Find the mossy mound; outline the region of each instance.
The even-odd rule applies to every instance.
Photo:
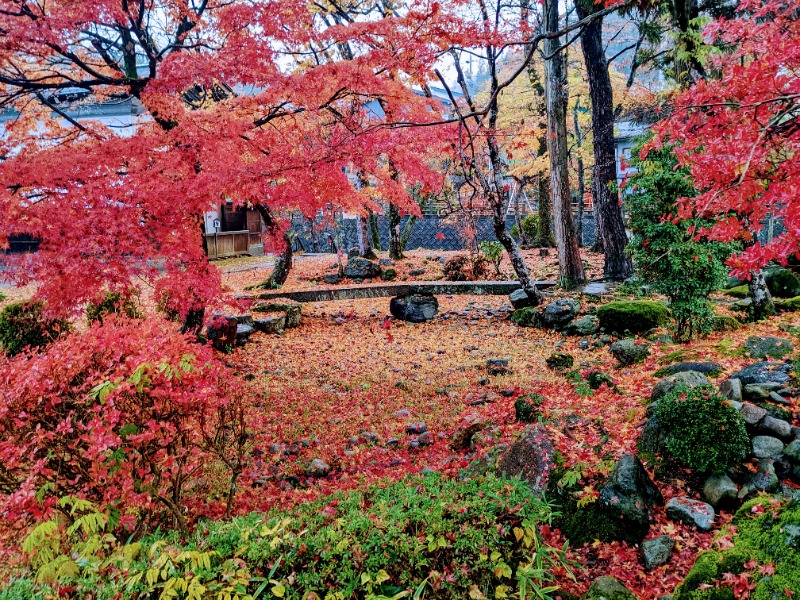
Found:
[[[776,269],[766,273],[766,282],[770,292],[774,297],[781,298],[792,298],[800,296],[800,281],[794,273],[786,269]]]
[[[519,397],[514,404],[516,420],[523,423],[531,423],[536,421],[540,415],[539,409],[544,401],[544,397],[536,393],[530,393]]]
[[[751,581],[756,585],[750,596],[751,600],[768,600],[787,597],[787,589],[793,594],[800,594],[800,506],[797,502],[779,501],[766,497],[761,497],[744,504],[736,514],[731,523],[738,533],[733,537],[733,548],[722,551],[708,551],[699,555],[693,567],[674,595],[674,600],[735,600],[736,596],[733,587],[723,579],[726,572],[737,576],[747,570],[746,564],[753,560],[760,566],[772,564],[775,571],[771,574],[762,574],[757,567],[751,570]]]
[[[776,309],[780,312],[794,312],[800,310],[800,296],[796,296],[788,299],[780,300],[774,302]]]
[[[743,324],[736,318],[728,315],[715,315],[712,320],[711,327],[712,331],[716,332],[733,331],[743,328]],[[800,304],[798,304],[798,308],[800,308]]]
[[[607,331],[620,334],[626,331],[636,334],[664,325],[669,321],[669,311],[662,303],[651,301],[619,301],[608,303],[597,308],[596,316],[597,316],[601,327]]]
[[[739,285],[729,289],[724,292],[727,295],[738,298],[744,298],[748,296],[749,292],[748,285]]]
[[[516,325],[523,327],[536,327],[540,326],[540,316],[536,307],[525,307],[514,312],[511,319]]]

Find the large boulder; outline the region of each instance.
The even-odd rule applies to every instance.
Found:
[[[521,327],[541,327],[541,315],[536,307],[531,306],[516,310],[512,315],[511,320],[517,325]]]
[[[800,281],[795,274],[787,269],[779,268],[768,270],[765,274],[765,281],[772,296],[779,298],[792,298],[800,295]]]
[[[541,424],[527,426],[520,436],[509,448],[498,461],[497,468],[499,473],[508,477],[519,477],[527,482],[534,494],[541,495],[547,486],[550,472],[554,464],[553,460],[554,450],[546,431]]]
[[[679,373],[692,371],[712,377],[716,377],[721,374],[723,370],[720,364],[712,361],[703,362],[687,361],[668,365],[659,369],[655,374],[656,377],[665,377]]]
[[[650,514],[649,507],[663,502],[663,497],[658,489],[649,477],[640,461],[631,454],[625,454],[615,465],[609,480],[601,490],[598,502],[604,513],[610,518],[622,524],[625,529],[624,536],[628,541],[641,541],[647,534],[650,524]]]
[[[286,322],[287,318],[286,313],[278,312],[272,312],[270,313],[264,313],[254,320],[253,326],[259,331],[270,334],[282,334],[286,326]]]
[[[647,571],[651,570],[668,562],[675,544],[674,540],[668,536],[664,535],[643,542],[641,546],[642,561]]]
[[[345,277],[352,279],[365,279],[376,278],[381,275],[381,267],[377,264],[366,259],[358,257],[349,258],[346,266],[344,272]]]
[[[748,356],[755,359],[765,359],[767,358],[780,359],[792,353],[793,351],[793,346],[790,340],[773,336],[753,336],[745,340],[744,349]]]
[[[263,312],[267,313],[274,312],[281,312],[285,314],[284,328],[293,328],[298,326],[300,322],[302,313],[302,304],[293,300],[281,298],[273,301],[258,302],[251,307],[252,312]]]
[[[514,290],[509,296],[509,299],[514,309],[520,309],[528,307],[532,307],[537,305],[537,299],[529,296],[526,291],[522,289]]]
[[[417,323],[427,321],[434,318],[438,312],[438,301],[435,296],[428,294],[412,294],[404,296],[400,296],[393,298],[390,302],[390,312],[394,317],[405,321]]]
[[[665,378],[658,382],[654,387],[651,393],[651,402],[656,402],[677,388],[682,387],[693,388],[711,384],[704,374],[693,371],[685,371],[676,373]]]
[[[668,502],[666,506],[666,514],[668,518],[680,521],[693,526],[702,531],[710,531],[713,527],[715,515],[714,509],[711,505],[701,501],[685,497],[673,497]]]
[[[713,475],[707,479],[703,487],[703,498],[716,509],[734,507],[738,502],[738,488],[731,478],[726,475]]]
[[[609,349],[611,354],[617,359],[621,366],[628,366],[642,362],[648,357],[650,353],[649,349],[651,345],[644,343],[637,344],[634,339],[630,338],[617,341],[612,344]]]
[[[754,384],[762,385],[772,383],[784,384],[788,383],[791,377],[792,367],[791,363],[783,363],[763,361],[752,364],[731,375],[731,379],[739,379],[743,386]]]
[[[636,596],[618,580],[611,577],[605,576],[597,579],[593,582],[587,591],[580,598],[580,600],[636,600]]]
[[[651,301],[619,301],[605,304],[599,307],[596,313],[601,327],[608,332],[623,334],[627,331],[634,334],[641,333],[666,324],[669,319],[669,312],[663,304]]]
[[[567,335],[576,336],[588,336],[597,333],[599,329],[599,322],[596,316],[592,315],[588,315],[572,321],[563,328],[563,332]]]
[[[548,304],[545,308],[541,316],[542,322],[545,327],[559,330],[565,326],[574,319],[580,309],[580,303],[569,299],[558,299]]]

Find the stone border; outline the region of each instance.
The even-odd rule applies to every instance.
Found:
[[[284,292],[279,290],[264,292],[252,295],[246,294],[236,297],[249,298],[256,300],[273,300],[279,298],[288,298],[300,302],[317,302],[373,298],[399,296],[417,293],[438,295],[447,294],[507,295],[521,287],[518,281],[475,281],[469,282],[430,281],[426,282],[373,284],[344,287],[321,288],[291,292]],[[556,286],[555,281],[536,281],[538,289],[546,289]]]

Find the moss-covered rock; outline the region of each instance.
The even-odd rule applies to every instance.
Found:
[[[387,268],[382,271],[381,276],[380,276],[382,280],[387,281],[393,281],[397,276],[397,271],[393,268]]]
[[[781,298],[793,298],[800,295],[800,281],[795,274],[787,269],[775,269],[767,272],[765,277],[768,288],[770,292],[774,297]]]
[[[800,296],[794,297],[782,300],[777,300],[774,302],[776,309],[780,312],[794,312],[800,310]]]
[[[556,371],[565,371],[571,368],[574,364],[574,358],[571,354],[557,352],[550,355],[545,361],[548,367]]]
[[[733,287],[723,292],[727,295],[738,298],[744,298],[748,296],[749,292],[748,285],[744,284]]]
[[[608,303],[597,308],[596,315],[602,328],[609,332],[622,334],[626,331],[633,333],[641,333],[666,324],[669,319],[669,311],[662,303],[651,301],[620,301]]]
[[[636,600],[636,596],[621,583],[617,579],[610,577],[600,577],[593,582],[585,594],[581,596],[581,600]]]
[[[770,575],[762,575],[757,567],[751,571],[751,580],[756,585],[750,596],[751,600],[769,600],[787,597],[786,589],[795,594],[800,593],[800,504],[784,500],[780,501],[763,496],[744,504],[731,522],[737,533],[732,536],[734,547],[723,551],[708,551],[699,555],[693,567],[675,593],[674,600],[735,600],[734,590],[723,579],[725,573],[740,574],[747,569],[746,564],[753,559],[759,566],[773,564],[776,571]]]
[[[544,401],[544,397],[536,393],[530,393],[519,397],[514,404],[516,420],[523,423],[531,423],[536,421],[540,414],[539,408]]]
[[[541,322],[539,313],[536,307],[525,307],[514,312],[511,318],[512,322],[522,327],[537,327],[541,326]]]
[[[742,328],[743,324],[736,318],[728,315],[715,315],[712,320],[711,327],[713,332],[734,331]],[[800,305],[798,305],[799,309]]]

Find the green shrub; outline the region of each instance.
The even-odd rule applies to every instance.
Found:
[[[542,588],[553,583],[553,571],[567,566],[562,549],[550,548],[540,537],[538,526],[551,520],[550,506],[533,496],[526,482],[487,476],[457,482],[432,474],[361,491],[338,493],[287,511],[252,515],[227,522],[203,521],[188,542],[182,542],[176,533],[155,535],[142,541],[126,564],[85,571],[80,579],[61,578],[60,583],[88,593],[95,598],[156,598],[166,586],[179,588],[187,583],[187,572],[215,598],[227,586],[239,587],[240,599],[245,593],[294,600],[410,597],[417,592],[427,598],[458,600],[471,597],[519,597],[523,580],[529,599],[533,583]],[[540,598],[551,598],[556,588],[550,588]]]
[[[600,326],[609,332],[621,334],[627,331],[635,334],[644,332],[653,328],[665,325],[669,319],[669,311],[662,303],[651,301],[638,300],[636,301],[620,301],[607,303],[598,307],[596,313]]]
[[[523,423],[531,423],[536,421],[540,415],[539,409],[544,400],[542,395],[535,393],[530,393],[519,397],[514,404],[516,420]]]
[[[384,269],[381,274],[381,279],[385,281],[392,281],[396,278],[397,274],[396,269],[390,267]]]
[[[16,355],[28,346],[33,349],[43,347],[50,343],[69,328],[66,321],[45,319],[43,315],[44,304],[40,302],[27,303],[23,302],[17,302],[6,306],[0,313],[0,344],[9,355]]]
[[[517,310],[513,313],[511,318],[512,322],[521,327],[539,327],[541,323],[540,315],[538,309],[535,307],[527,307]]]
[[[750,576],[746,579],[756,585],[749,595],[751,600],[768,600],[787,597],[786,590],[796,594],[800,591],[800,507],[797,502],[775,501],[768,497],[761,497],[746,503],[738,510],[731,523],[735,528],[735,535],[731,529],[719,533],[731,539],[734,547],[721,551],[708,551],[700,554],[681,585],[675,591],[674,600],[705,600],[734,599],[743,597],[742,592],[734,589],[735,579],[726,574],[737,576],[749,570]],[[763,576],[758,569],[769,564],[775,568],[770,576]]]
[[[781,298],[792,298],[800,295],[800,281],[795,274],[787,269],[779,268],[770,270],[765,275],[766,282],[770,292],[774,297]]]
[[[629,192],[625,199],[630,217],[631,241],[629,248],[638,275],[657,291],[669,296],[672,315],[676,322],[676,336],[681,341],[686,341],[695,335],[711,330],[713,314],[707,300],[710,293],[720,288],[726,280],[727,270],[724,263],[734,249],[733,245],[696,237],[696,232],[710,223],[700,218],[680,218],[677,199],[697,195],[688,168],[679,168],[671,147],[666,145],[658,149],[651,149],[645,158],[639,158],[641,147],[634,149],[632,163],[638,169],[626,188]]]
[[[691,388],[680,386],[659,400],[656,414],[660,424],[667,430],[666,449],[681,464],[693,470],[704,473],[721,474],[730,466],[744,459],[750,447],[750,442],[742,415],[721,396],[715,394],[711,386]]]
[[[97,303],[93,302],[88,303],[86,309],[86,316],[89,323],[91,324],[98,321],[102,323],[103,317],[110,314],[124,315],[131,319],[140,318],[140,313],[136,303],[132,295],[123,296],[120,292],[106,292],[101,301]]]
[[[528,243],[533,243],[539,239],[539,219],[538,214],[531,213],[523,217],[520,221],[522,231],[520,236],[520,228],[518,228],[516,224],[511,227],[511,235]]]
[[[502,260],[504,249],[503,245],[497,241],[484,241],[479,244],[479,248],[484,258],[493,265],[496,275],[501,275],[500,268],[500,264]]]

